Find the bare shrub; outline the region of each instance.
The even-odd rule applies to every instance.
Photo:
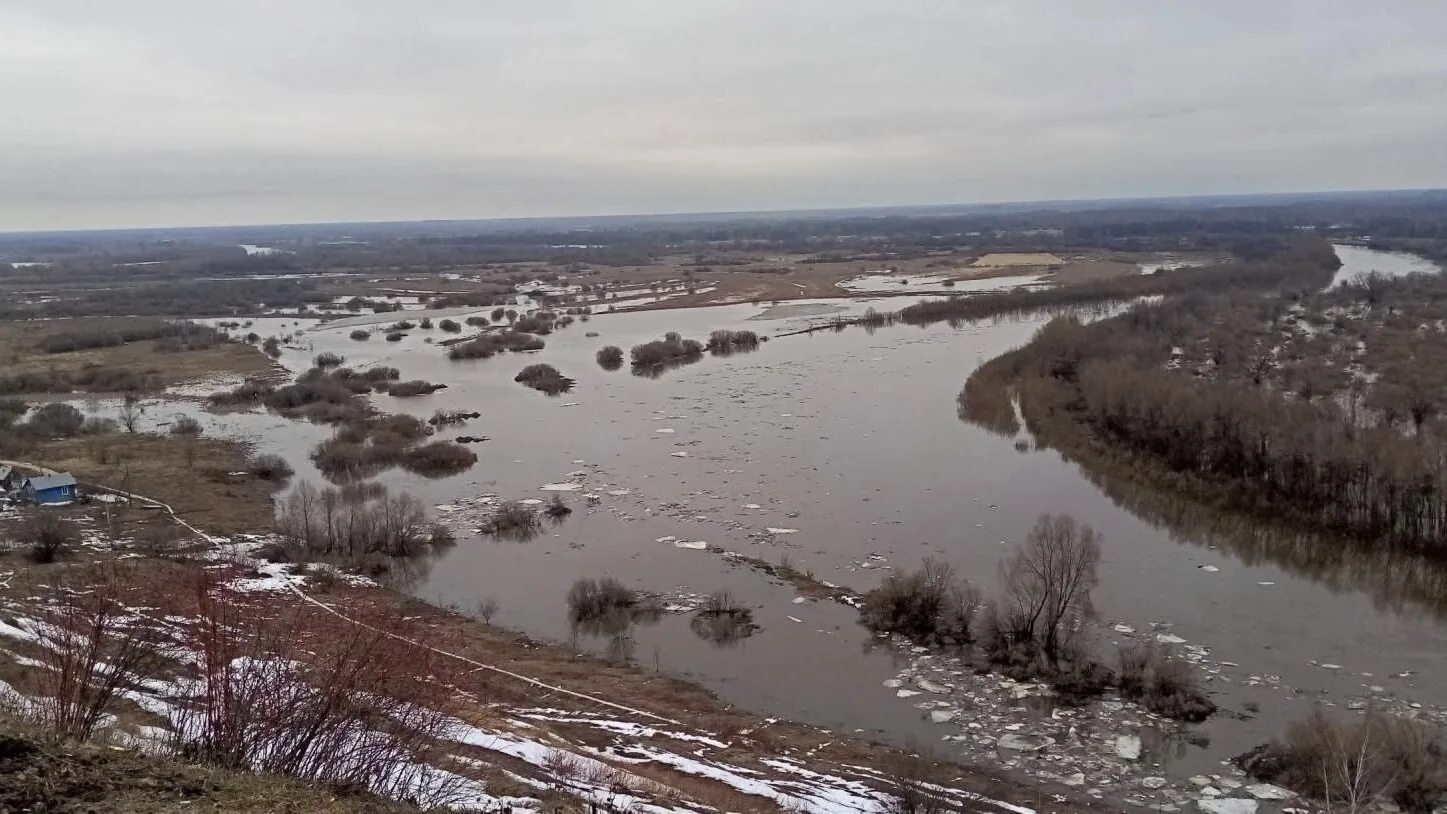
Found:
[[[1413,814],[1429,814],[1447,799],[1447,739],[1439,728],[1372,709],[1358,720],[1334,721],[1318,709],[1308,718],[1290,726],[1285,737],[1237,760],[1252,777],[1278,784],[1333,806],[1340,805],[1353,812],[1363,811],[1388,801]]]
[[[732,647],[758,629],[752,619],[752,611],[742,605],[727,591],[719,591],[708,596],[690,623],[690,629],[699,637],[718,647]]]
[[[1122,696],[1139,702],[1156,713],[1175,719],[1196,722],[1202,721],[1215,711],[1216,707],[1201,691],[1195,667],[1191,663],[1176,657],[1167,649],[1153,644],[1144,644],[1119,649],[1117,680]]]
[[[200,654],[200,678],[185,698],[173,741],[177,752],[188,757],[236,769],[287,775],[409,800],[427,809],[455,802],[462,778],[429,769],[428,765],[445,762],[445,741],[454,725],[432,673],[439,667],[428,649],[399,640],[418,636],[399,617],[378,612],[364,613],[363,624],[336,623],[300,603],[273,618],[225,604],[203,583],[200,593],[200,620],[191,646]]]
[[[531,334],[511,331],[504,331],[495,333],[488,333],[471,340],[450,346],[448,354],[449,358],[455,360],[486,359],[504,351],[523,352],[543,349],[545,345],[543,340]]]
[[[711,333],[706,347],[712,354],[724,356],[734,353],[748,351],[756,349],[760,343],[760,339],[756,333],[752,331],[717,330]]]
[[[477,457],[475,453],[458,444],[448,441],[436,441],[411,448],[402,455],[401,464],[410,472],[428,477],[442,477],[454,475],[464,471],[476,463]]]
[[[294,561],[316,560],[354,565],[367,560],[374,554],[390,557],[416,557],[433,549],[434,537],[421,502],[409,494],[390,495],[382,486],[366,489],[319,489],[308,482],[299,483],[281,502],[277,522],[278,529],[288,540],[288,553]]]
[[[27,546],[30,559],[35,563],[42,564],[54,562],[66,547],[74,544],[77,538],[76,530],[57,513],[41,509],[35,509],[31,513],[21,531],[21,541]]]
[[[549,501],[543,511],[548,516],[555,519],[559,519],[567,516],[571,514],[573,510],[566,504],[561,495],[555,493]]]
[[[445,389],[446,385],[434,384],[421,380],[414,380],[389,385],[385,392],[392,396],[401,398],[428,395],[440,389]]]
[[[861,612],[861,622],[871,630],[899,634],[926,646],[965,645],[973,641],[972,622],[981,605],[981,594],[948,563],[926,558],[918,571],[890,574],[880,587],[865,595]]]
[[[884,763],[884,776],[893,787],[894,795],[885,808],[886,814],[941,814],[951,810],[938,795],[931,792],[930,787],[939,784],[941,779],[933,764],[923,758],[908,754],[893,754]]]
[[[26,426],[38,435],[50,437],[67,437],[77,434],[84,425],[85,419],[82,413],[72,405],[56,402],[37,407],[26,422]]]
[[[616,346],[609,345],[602,348],[596,353],[596,360],[600,367],[608,371],[614,371],[619,369],[623,366],[624,356],[622,349]]]
[[[274,454],[263,454],[255,457],[250,464],[250,472],[256,477],[262,480],[280,482],[287,480],[294,474],[294,468],[283,458]]]
[[[548,364],[533,364],[527,366],[516,375],[515,381],[522,383],[531,388],[545,393],[549,395],[558,395],[571,389],[574,383],[572,379],[562,375],[558,369]]]
[[[526,538],[536,531],[539,523],[538,513],[532,508],[517,501],[504,501],[498,505],[491,516],[483,525],[483,530],[487,533]]]
[[[691,339],[683,339],[677,332],[668,332],[663,339],[633,346],[630,351],[632,365],[636,368],[655,368],[694,361],[701,357],[704,347],[702,343]]]
[[[173,421],[170,426],[169,431],[171,435],[176,436],[193,438],[198,437],[202,434],[203,430],[201,423],[195,418],[190,416],[181,416]]]
[[[314,366],[323,370],[340,367],[345,361],[344,357],[331,352],[323,352],[314,357],[313,362]]]
[[[159,659],[156,649],[157,635],[147,620],[138,618],[123,604],[124,587],[116,571],[109,568],[90,571],[83,580],[66,579],[50,590],[38,635],[47,669],[37,672],[45,698],[38,710],[46,727],[60,734],[82,740],[90,738],[104,719],[110,714],[124,691],[133,686]]]
[[[350,332],[349,336],[352,340],[359,341],[365,341],[369,339],[371,335],[369,331],[358,329]]]

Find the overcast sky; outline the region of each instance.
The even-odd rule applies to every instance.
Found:
[[[0,230],[696,211],[1220,193],[1447,186],[1447,1],[1217,0],[1197,3],[1094,0],[757,0],[490,0],[177,0],[5,0],[0,5]]]

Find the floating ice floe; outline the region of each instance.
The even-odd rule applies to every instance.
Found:
[[[539,505],[544,502],[540,499],[532,498],[528,498],[517,501],[523,505]]]
[[[688,457],[688,453],[685,451],[678,451],[671,453],[672,457],[684,458]]]
[[[1142,748],[1142,742],[1140,736],[1124,734],[1115,736],[1114,743],[1114,750],[1117,756],[1126,760],[1133,761],[1140,759]]]
[[[555,492],[572,492],[581,491],[585,486],[580,483],[564,482],[566,483],[551,483],[543,484],[540,488],[541,491]]]
[[[780,535],[793,534],[798,532],[798,529],[788,528],[783,528],[767,527],[766,531],[771,534],[776,535]]]
[[[654,433],[663,434],[674,434],[675,430],[672,428],[657,428]]]
[[[633,491],[629,489],[615,489],[613,490],[608,490],[606,494],[616,497],[630,495]]]
[[[1203,565],[1199,566],[1200,570],[1212,573],[1219,572],[1219,567],[1212,565]]]
[[[1182,644],[1186,642],[1185,638],[1169,633],[1159,633],[1154,637],[1158,643],[1165,644]]]
[[[708,546],[707,542],[702,540],[688,541],[679,540],[672,543],[675,547],[683,549],[698,550],[706,550]]]

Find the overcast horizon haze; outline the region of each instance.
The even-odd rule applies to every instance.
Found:
[[[785,210],[996,202],[1447,187],[1447,3],[1219,2],[1200,9],[1142,2],[823,2],[421,2],[89,3],[66,0],[13,0],[0,8],[0,231]]]

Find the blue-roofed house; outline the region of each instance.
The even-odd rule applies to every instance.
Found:
[[[57,473],[48,475],[33,476],[24,481],[20,488],[21,495],[27,500],[41,504],[59,503],[75,500],[77,496],[77,481],[70,473]]]

